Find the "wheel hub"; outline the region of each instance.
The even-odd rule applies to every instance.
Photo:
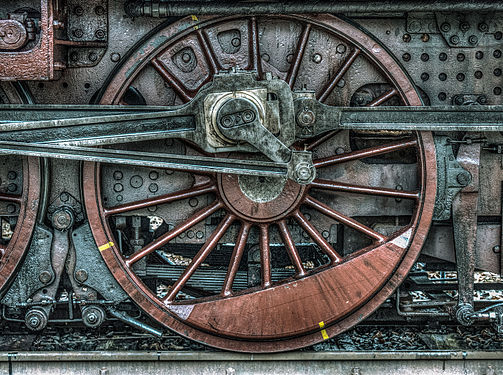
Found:
[[[305,187],[285,178],[281,177],[241,176],[225,174],[218,176],[218,187],[222,198],[224,202],[233,213],[242,219],[258,223],[273,222],[287,216],[297,209],[302,200]]]

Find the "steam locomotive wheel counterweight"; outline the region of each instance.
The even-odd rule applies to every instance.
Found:
[[[436,163],[432,133],[394,132],[382,137],[356,132],[340,131],[296,142],[295,147],[312,151],[317,178],[307,186],[281,178],[209,174],[85,163],[83,177],[86,208],[93,235],[111,272],[133,301],[158,322],[184,336],[216,347],[238,351],[267,352],[288,350],[319,342],[352,327],[377,309],[403,280],[417,258],[431,224],[436,188]],[[275,77],[285,80],[293,90],[314,91],[318,100],[330,105],[379,105],[393,102],[397,105],[421,105],[421,100],[410,80],[398,64],[372,36],[342,19],[328,15],[298,16],[202,18],[188,17],[161,28],[134,51],[113,74],[101,96],[100,104],[143,104],[172,105],[189,101],[217,73],[232,69],[255,70],[260,79]],[[202,152],[185,141],[124,144],[126,149],[198,155]],[[169,265],[172,254],[188,261],[182,266]],[[386,222],[386,209],[394,210],[395,223]],[[135,231],[126,233],[124,222],[134,222]],[[153,226],[144,222],[160,219],[161,225]],[[297,122],[310,121],[307,111]],[[239,154],[243,158],[257,158],[256,154]],[[179,269],[175,278],[165,270]],[[387,158],[391,163],[379,164],[379,158]]]

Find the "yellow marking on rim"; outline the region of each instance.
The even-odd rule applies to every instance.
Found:
[[[98,247],[98,249],[100,252],[105,250],[115,245],[114,244],[113,242],[109,242],[105,244]]]
[[[329,338],[329,337],[326,330],[325,328],[324,330],[325,324],[322,320],[320,323],[319,321],[319,326],[321,330],[321,333],[324,340],[330,339]]]

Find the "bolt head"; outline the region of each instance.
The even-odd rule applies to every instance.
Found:
[[[316,118],[314,112],[308,109],[302,109],[297,116],[297,121],[299,125],[303,127],[312,125],[315,122]]]

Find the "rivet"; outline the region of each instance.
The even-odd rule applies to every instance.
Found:
[[[98,39],[103,39],[105,36],[105,31],[101,29],[97,29],[95,33],[95,37]]]
[[[451,44],[455,45],[459,44],[460,40],[458,36],[456,35],[452,35],[454,36],[451,36],[450,40]]]
[[[110,58],[112,62],[118,62],[120,60],[121,56],[119,53],[113,52],[115,53],[111,53]]]
[[[82,29],[74,29],[72,32],[73,36],[77,38],[81,38],[83,37],[83,33]]]
[[[445,22],[441,24],[440,28],[442,32],[446,32],[450,31],[451,27],[451,25],[449,23]]]
[[[321,63],[322,61],[322,56],[318,53],[317,53],[312,56],[312,61],[317,64]]]

